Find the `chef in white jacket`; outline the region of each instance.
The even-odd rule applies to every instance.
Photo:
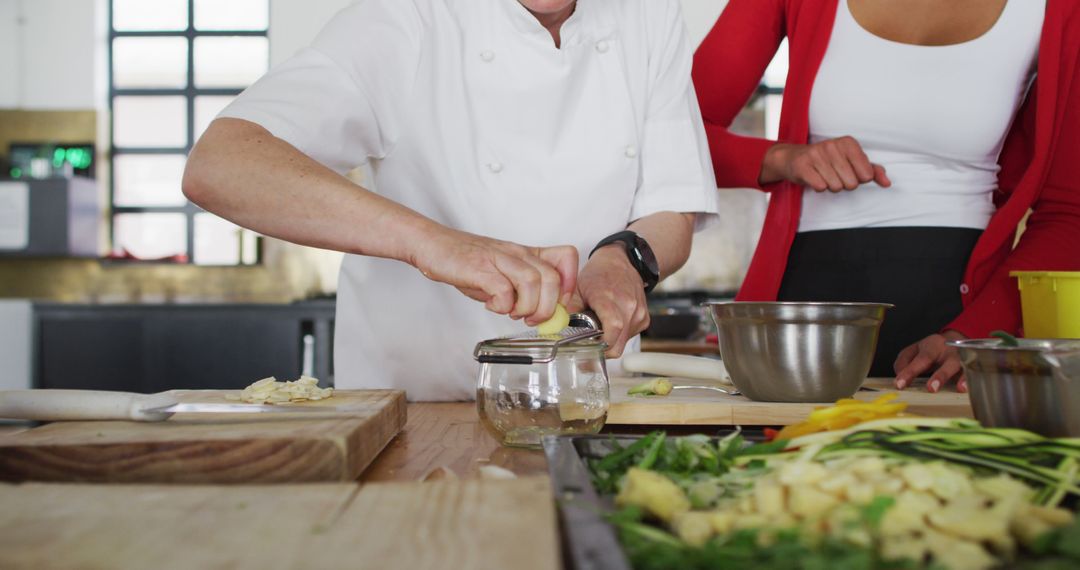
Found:
[[[573,310],[587,305],[600,316],[611,357],[617,357],[649,323],[644,291],[685,263],[695,226],[715,210],[715,184],[690,75],[692,54],[677,0],[361,0],[337,15],[311,46],[270,72],[245,92],[210,126],[189,157],[183,188],[194,203],[257,232],[302,244],[347,252],[339,279],[335,348],[336,386],[344,388],[403,387],[411,400],[456,400],[474,397],[476,367],[470,352],[477,341],[518,331],[546,320],[560,301]],[[370,164],[374,179],[363,189],[341,175],[364,162]]]

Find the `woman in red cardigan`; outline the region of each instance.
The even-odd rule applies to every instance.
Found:
[[[1021,322],[1017,285],[1010,270],[1080,270],[1080,2],[1065,0],[916,0],[900,3],[871,0],[731,0],[695,56],[693,72],[719,187],[758,187],[771,195],[762,235],[739,296],[741,300],[885,301],[898,305],[886,318],[871,375],[895,375],[898,388],[909,386],[917,376],[929,374],[928,390],[935,391],[956,378],[965,391],[960,361],[946,340],[986,336],[995,329],[1018,332]],[[789,40],[790,64],[781,116],[779,142],[735,135],[727,128],[759,84],[764,71],[784,38]],[[1017,228],[1030,209],[1025,231],[1017,242]]]

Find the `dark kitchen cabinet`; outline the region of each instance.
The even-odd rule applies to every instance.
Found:
[[[113,306],[40,304],[35,307],[36,341],[36,386],[43,388],[69,388],[155,392],[172,389],[236,389],[268,376],[294,380],[303,371],[318,377],[325,386],[332,382],[331,354],[334,310],[332,301],[284,305],[135,305]]]

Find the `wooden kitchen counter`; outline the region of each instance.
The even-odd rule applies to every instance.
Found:
[[[480,423],[475,403],[469,402],[448,403],[410,403],[407,408],[407,422],[403,431],[393,439],[360,478],[361,482],[388,481],[416,481],[442,467],[449,469],[462,478],[473,478],[479,476],[479,467],[486,465],[493,465],[507,469],[520,476],[548,473],[543,451],[502,446]]]
[[[359,482],[398,481],[417,481],[442,467],[450,469],[460,478],[469,479],[480,477],[479,468],[485,465],[493,465],[507,469],[520,477],[534,475],[547,475],[547,464],[543,451],[503,446],[481,425],[474,402],[455,402],[451,403],[408,403],[406,427],[386,447],[360,477]],[[612,425],[604,428],[603,434],[644,434],[661,426]],[[702,432],[703,426],[681,425],[668,425],[661,428],[674,435],[685,435]],[[439,478],[441,474],[435,473],[432,478]]]

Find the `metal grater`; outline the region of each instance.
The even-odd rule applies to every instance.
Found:
[[[580,341],[600,337],[603,333],[599,326],[599,321],[592,312],[574,313],[570,317],[570,325],[557,334],[540,336],[534,329],[515,334],[481,341],[474,350],[474,359],[482,363],[517,364],[527,365],[552,362],[561,347]],[[529,351],[533,354],[521,354]]]

